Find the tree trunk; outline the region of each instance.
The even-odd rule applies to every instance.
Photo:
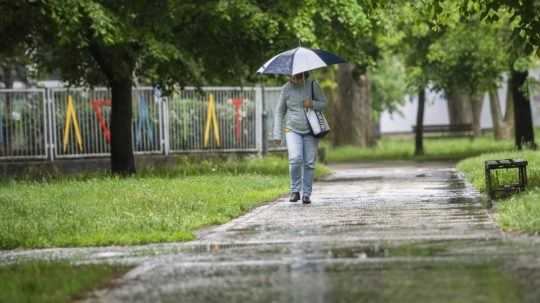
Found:
[[[107,78],[111,89],[112,98],[111,103],[111,119],[110,123],[111,135],[111,173],[121,175],[130,175],[136,173],[133,151],[132,124],[132,92],[133,72],[135,65],[136,51],[129,44],[113,47],[109,47],[102,44],[97,41],[90,41],[89,49],[100,68]]]
[[[468,99],[468,96],[461,91],[462,90],[454,88],[446,90],[446,93],[449,118],[450,125],[469,124],[473,123],[473,118],[471,104]]]
[[[481,135],[481,114],[484,101],[484,96],[480,94],[481,95],[472,94],[469,98],[472,110],[472,123],[473,133],[475,137],[477,137]]]
[[[135,173],[135,167],[133,151],[132,128],[132,83],[131,78],[128,78],[111,81],[111,92],[112,96],[111,109],[111,170],[113,174],[128,175]]]
[[[424,155],[423,136],[423,124],[424,120],[425,98],[425,87],[420,87],[418,93],[418,104],[416,121],[415,138],[415,153],[414,151],[415,156]]]
[[[511,138],[513,134],[515,125],[514,120],[514,104],[512,96],[511,85],[511,77],[508,77],[507,82],[506,103],[506,107],[505,112],[504,121],[508,127],[508,131],[509,133],[508,138]]]
[[[325,112],[327,114],[326,119],[327,117],[328,122],[332,127],[336,125],[336,121],[335,121],[337,116],[334,111],[336,110],[336,89],[331,87],[323,86],[323,90],[326,96],[327,102],[327,106]],[[328,139],[332,142],[334,142],[334,137],[336,133],[336,129],[332,129],[332,131],[327,135]],[[335,75],[333,80],[335,81]]]
[[[367,72],[359,75],[357,82],[359,83],[360,91],[359,98],[360,96],[360,106],[356,107],[359,111],[358,114],[361,120],[356,122],[361,124],[362,136],[364,138],[363,143],[366,146],[374,146],[376,142],[375,128],[373,124],[373,114],[371,89],[372,85]]]
[[[351,121],[352,117],[352,113],[350,109],[351,104],[344,101],[350,98],[352,87],[346,87],[348,84],[352,85],[352,81],[345,81],[348,74],[343,64],[338,67],[336,78],[338,85],[338,91],[332,107],[333,116],[330,122],[332,123],[331,128],[333,129],[332,134],[332,146],[338,146],[346,144],[347,138],[346,133],[348,132],[347,127],[350,125],[347,125],[346,121]]]
[[[515,134],[515,143],[517,148],[521,150],[525,146],[536,150],[536,145],[534,139],[534,132],[531,109],[531,105],[528,97],[523,91],[525,82],[526,82],[528,75],[528,71],[517,71],[513,70],[511,73],[511,84],[510,88],[512,91],[512,96],[514,103],[514,112]]]
[[[334,128],[333,145],[337,146],[342,145],[353,145],[362,147],[371,146],[376,142],[373,134],[372,115],[371,94],[370,89],[371,85],[366,71],[353,64],[341,64],[338,68],[337,76],[338,88],[338,95],[334,104],[334,110],[335,116],[333,128]]]
[[[510,126],[506,121],[502,114],[499,96],[498,97],[497,87],[489,90],[488,95],[489,93],[489,101],[493,127],[494,133],[494,137],[496,140],[511,139],[511,130]],[[507,111],[508,113],[510,104],[507,104]]]

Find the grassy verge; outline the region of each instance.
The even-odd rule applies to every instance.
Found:
[[[288,168],[286,159],[271,158],[254,160],[190,163],[181,163],[174,169],[143,172],[136,177],[120,178],[103,175],[49,179],[38,181],[5,181],[0,184],[0,245],[1,249],[109,245],[127,245],[159,242],[192,240],[194,231],[204,226],[224,223],[242,214],[265,201],[270,201],[288,191]],[[321,175],[329,170],[318,164],[317,174]]]
[[[281,156],[269,156],[262,158],[257,157],[237,159],[210,159],[200,160],[197,158],[189,157],[179,158],[176,167],[172,168],[142,171],[139,175],[144,176],[148,175],[171,176],[175,177],[178,176],[204,175],[219,173],[234,174],[249,174],[272,175],[284,176],[288,174],[288,162],[284,154]],[[317,162],[316,169],[316,176],[319,177],[332,171],[327,167]]]
[[[70,302],[82,294],[96,287],[103,286],[113,278],[127,272],[128,268],[119,266],[101,265],[87,265],[73,266],[67,263],[35,262],[15,264],[0,267],[0,302]]]
[[[511,230],[522,231],[530,233],[536,233],[540,232],[540,152],[536,151],[525,151],[523,152],[512,152],[494,153],[486,154],[461,161],[457,164],[458,169],[464,172],[467,178],[475,187],[481,191],[485,191],[484,166],[484,161],[492,159],[519,158],[528,160],[528,170],[529,185],[527,191],[498,201],[495,205],[496,209],[496,217],[500,225],[506,230]],[[516,177],[511,171],[506,173],[499,173],[498,178],[499,182],[504,183],[508,183]]]
[[[331,148],[327,147],[327,161],[332,162],[376,161],[385,160],[416,160],[420,161],[439,160],[459,160],[489,152],[511,151],[513,148],[513,144],[511,140],[499,141],[495,141],[491,135],[485,135],[473,140],[466,138],[425,138],[424,142],[425,154],[422,156],[414,156],[414,138],[401,138],[383,137],[374,148],[361,148],[350,146]]]

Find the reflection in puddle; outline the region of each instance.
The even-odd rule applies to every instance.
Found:
[[[441,255],[448,250],[447,248],[447,244],[441,243],[443,244],[432,244],[426,245],[414,244],[391,247],[373,246],[357,247],[335,248],[329,250],[329,255],[333,258],[371,258],[394,257],[432,257],[437,255]]]
[[[170,295],[181,299],[185,302],[349,302],[398,302],[402,303],[441,302],[490,302],[528,302],[524,296],[524,289],[495,263],[477,264],[447,263],[378,263],[374,264],[341,262],[332,263],[324,262],[310,262],[294,263],[286,265],[278,265],[231,268],[212,270],[210,275],[196,277],[192,277],[198,283],[189,283],[183,287],[181,291]]]

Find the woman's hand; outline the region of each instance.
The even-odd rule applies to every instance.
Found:
[[[309,99],[305,99],[303,103],[304,108],[312,108],[313,106],[313,101]]]

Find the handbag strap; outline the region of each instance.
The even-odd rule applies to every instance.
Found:
[[[312,80],[311,83],[311,99],[313,102],[314,98],[313,100],[314,96],[314,80]]]

